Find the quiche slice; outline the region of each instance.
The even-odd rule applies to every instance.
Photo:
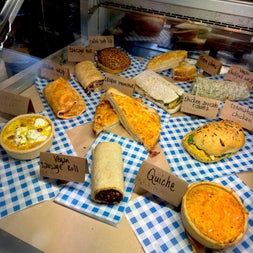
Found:
[[[155,109],[148,106],[144,104],[139,100],[131,97],[125,94],[114,88],[110,87],[106,92],[106,96],[108,100],[117,114],[122,125],[127,130],[134,140],[138,142],[143,144],[150,153],[158,141],[160,134],[161,126],[160,121],[160,117],[158,113]]]
[[[106,98],[105,94],[103,95],[102,95],[99,103],[96,109],[93,122],[92,129],[95,134],[96,135],[97,135],[103,131],[108,131],[113,128],[119,125],[120,123],[118,116],[114,110],[113,109],[110,103]]]
[[[213,182],[199,182],[197,183],[193,183],[187,190],[182,200],[181,215],[183,225],[187,233],[189,233],[191,237],[204,246],[211,249],[222,249],[236,244],[242,239],[247,230],[248,220],[248,211],[236,193],[232,190],[220,184]]]

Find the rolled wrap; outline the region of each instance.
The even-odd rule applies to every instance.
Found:
[[[61,77],[48,84],[43,91],[44,96],[49,105],[57,116],[59,118],[65,119],[74,118],[78,116],[83,113],[86,109],[86,105],[83,99],[79,93],[72,87],[68,81]]]
[[[92,189],[91,198],[96,202],[109,204],[118,203],[123,200],[124,192],[123,165],[122,158],[122,150],[120,145],[116,143],[112,142],[102,142],[97,145],[93,151],[93,158],[91,176],[92,179],[91,184],[92,182],[91,191]]]
[[[223,101],[227,99],[233,101],[248,100],[250,96],[249,90],[248,86],[244,83],[239,83],[230,81],[218,80],[208,79],[210,78],[196,77],[192,85],[192,87],[191,94],[203,97],[206,97]]]

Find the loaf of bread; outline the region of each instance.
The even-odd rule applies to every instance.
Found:
[[[118,48],[111,47],[109,48],[105,48],[101,50],[99,50],[97,55],[98,65],[99,68],[108,73],[117,74],[122,72],[129,68],[131,64],[131,60],[129,56],[122,50]]]
[[[197,160],[203,162],[207,163],[211,163],[216,162],[231,156],[238,151],[243,147],[245,142],[245,138],[244,131],[241,125],[235,122],[228,120],[222,120],[217,122],[210,122],[190,132],[184,136],[183,141],[183,146],[188,153]]]
[[[185,50],[174,50],[164,53],[160,54],[150,59],[146,65],[146,69],[150,69],[156,72],[158,72],[164,70],[173,68],[177,66],[187,58],[188,54],[189,53]]]

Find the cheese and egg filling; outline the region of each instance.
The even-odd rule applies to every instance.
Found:
[[[30,116],[32,117],[19,119],[15,121],[11,124],[4,130],[3,137],[3,143],[10,148],[18,150],[24,150],[36,147],[37,146],[44,141],[49,137],[52,131],[52,127],[50,123],[50,122],[45,119],[37,117],[34,117]]]

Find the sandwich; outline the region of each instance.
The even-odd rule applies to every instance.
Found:
[[[182,103],[184,91],[180,88],[170,82],[157,73],[149,69],[147,69],[139,74],[133,78],[136,83],[135,90],[141,95],[147,97],[151,101],[157,105],[171,114],[177,112],[180,108]]]
[[[94,63],[90,61],[83,61],[78,63],[77,63],[74,68],[75,74],[78,81],[83,87],[84,88],[86,92],[93,91],[97,91],[101,90],[102,85],[104,80],[104,77],[96,67]]]
[[[235,122],[228,120],[223,120],[216,122],[210,122],[190,132],[184,136],[182,143],[185,149],[192,157],[201,162],[208,163],[213,163],[232,156],[244,146],[245,141],[245,137],[243,129],[241,125]]]
[[[195,81],[194,80],[198,75],[196,66],[185,61],[179,65],[172,69],[172,73],[174,81],[180,82],[184,81],[189,82]]]
[[[188,54],[189,53],[185,50],[174,50],[172,51],[166,52],[153,57],[153,58],[149,60],[145,67],[146,69],[150,69],[156,72],[162,71],[164,70],[173,68],[177,66],[187,58]]]
[[[153,108],[145,104],[140,101],[125,94],[114,88],[110,87],[106,92],[106,96],[108,100],[111,104],[114,110],[117,114],[121,123],[126,130],[136,142],[143,144],[146,149],[151,152],[158,141],[160,135],[161,125],[160,121],[160,117],[157,111]]]
[[[192,85],[191,94],[203,97],[206,97],[214,99],[223,101],[227,99],[233,101],[248,100],[250,96],[249,88],[248,88],[247,84],[243,83],[239,83],[231,81],[217,80],[215,80],[207,78],[200,77],[196,77]]]

